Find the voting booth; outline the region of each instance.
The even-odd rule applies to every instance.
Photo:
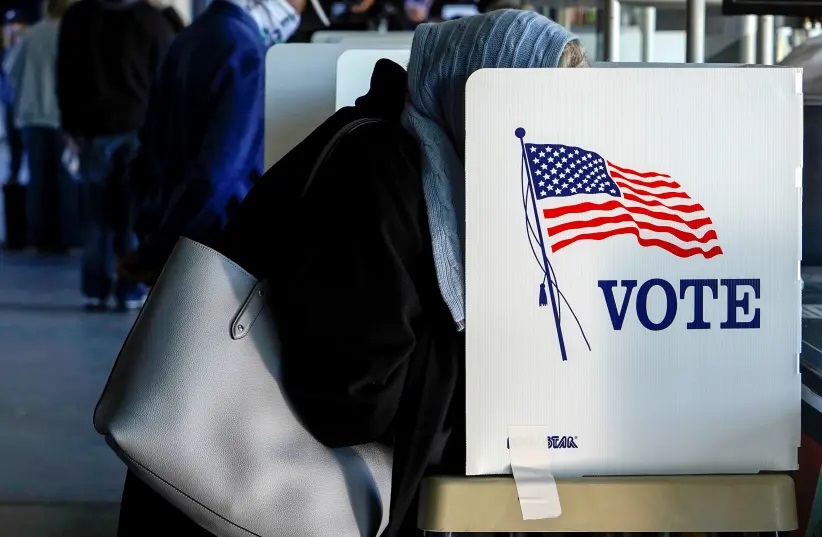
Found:
[[[608,69],[550,70],[483,70],[469,79],[466,104],[467,476],[429,478],[422,487],[418,526],[429,532],[789,532],[797,527],[794,483],[788,474],[797,464],[801,387],[799,374],[802,133],[802,92],[797,70],[705,66],[656,68],[594,64]],[[336,45],[311,45],[328,48],[309,52],[325,58],[302,88],[267,85],[266,157],[288,150],[338,108],[348,105],[367,88],[372,66],[382,56],[403,64],[407,49],[346,50]],[[305,58],[283,49],[267,65],[304,65]]]
[[[264,161],[266,170],[291,150],[336,111],[339,98],[352,101],[357,97],[356,92],[363,88],[367,91],[373,65],[381,56],[401,61],[408,56],[407,50],[390,43],[368,43],[347,42],[343,43],[305,43],[283,44],[271,48],[266,56],[265,142]],[[346,60],[346,51],[354,52],[358,49],[367,49],[360,63]],[[342,62],[344,77],[349,83],[343,84],[338,92],[338,62]]]
[[[541,445],[524,463],[547,464],[557,476],[734,473],[795,470],[800,434],[800,311],[802,99],[799,69],[697,69],[482,70],[470,78],[467,95],[466,198],[468,475],[510,473],[515,443]]]

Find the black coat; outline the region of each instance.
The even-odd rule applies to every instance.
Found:
[[[376,441],[393,443],[395,459],[389,537],[416,535],[417,490],[425,473],[464,472],[464,338],[457,332],[437,285],[420,172],[419,146],[398,122],[405,100],[405,71],[385,59],[377,64],[369,93],[352,107],[341,109],[267,172],[251,191],[219,242],[219,250],[258,277],[271,281],[270,301],[278,320],[283,347],[283,385],[299,417],[318,440],[332,448]],[[336,132],[356,118],[379,117],[383,122],[362,126],[341,140],[303,196],[306,181],[322,149]]]

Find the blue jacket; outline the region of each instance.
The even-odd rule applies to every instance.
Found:
[[[222,230],[231,214],[263,171],[264,101],[264,62],[266,49],[257,26],[251,17],[239,7],[221,0],[217,0],[175,39],[162,62],[151,96],[146,120],[140,134],[140,149],[130,169],[129,184],[136,199],[136,230],[144,238],[138,250],[139,264],[146,268],[161,268],[180,235],[208,244]]]

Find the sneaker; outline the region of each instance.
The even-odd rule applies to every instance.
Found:
[[[135,311],[141,309],[145,302],[145,297],[141,297],[143,298],[137,299],[124,300],[118,302],[118,311]]]
[[[86,298],[85,303],[85,310],[90,312],[94,312],[105,311],[107,308],[106,303],[102,299],[92,298]]]

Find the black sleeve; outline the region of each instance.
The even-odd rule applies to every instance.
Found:
[[[162,9],[162,13],[171,27],[172,31],[174,35],[178,34],[185,28],[185,24],[183,20],[178,12],[173,6],[168,6]]]
[[[80,41],[75,32],[75,8],[70,7],[62,18],[59,31],[56,74],[56,92],[61,118],[62,129],[69,134],[76,134],[81,118],[77,115],[82,113],[81,106],[77,98],[77,92],[76,83],[71,83],[83,75],[77,72],[78,63],[81,59],[81,54],[77,48]]]
[[[413,266],[423,247],[424,213],[421,209],[422,195],[415,157],[398,144],[395,132],[381,136],[375,132],[399,127],[374,126],[359,129],[373,134],[364,141],[362,136],[341,142],[311,185],[287,233],[294,237],[287,249],[288,257],[278,261],[285,266],[273,298],[283,343],[283,386],[299,417],[319,441],[331,447],[354,445],[375,441],[387,433],[399,405],[409,358],[416,344],[414,326],[422,308],[412,278]]]
[[[174,32],[165,15],[159,11],[154,11],[154,32],[152,46],[151,50],[150,67],[152,79],[156,77],[162,61],[176,34]]]

